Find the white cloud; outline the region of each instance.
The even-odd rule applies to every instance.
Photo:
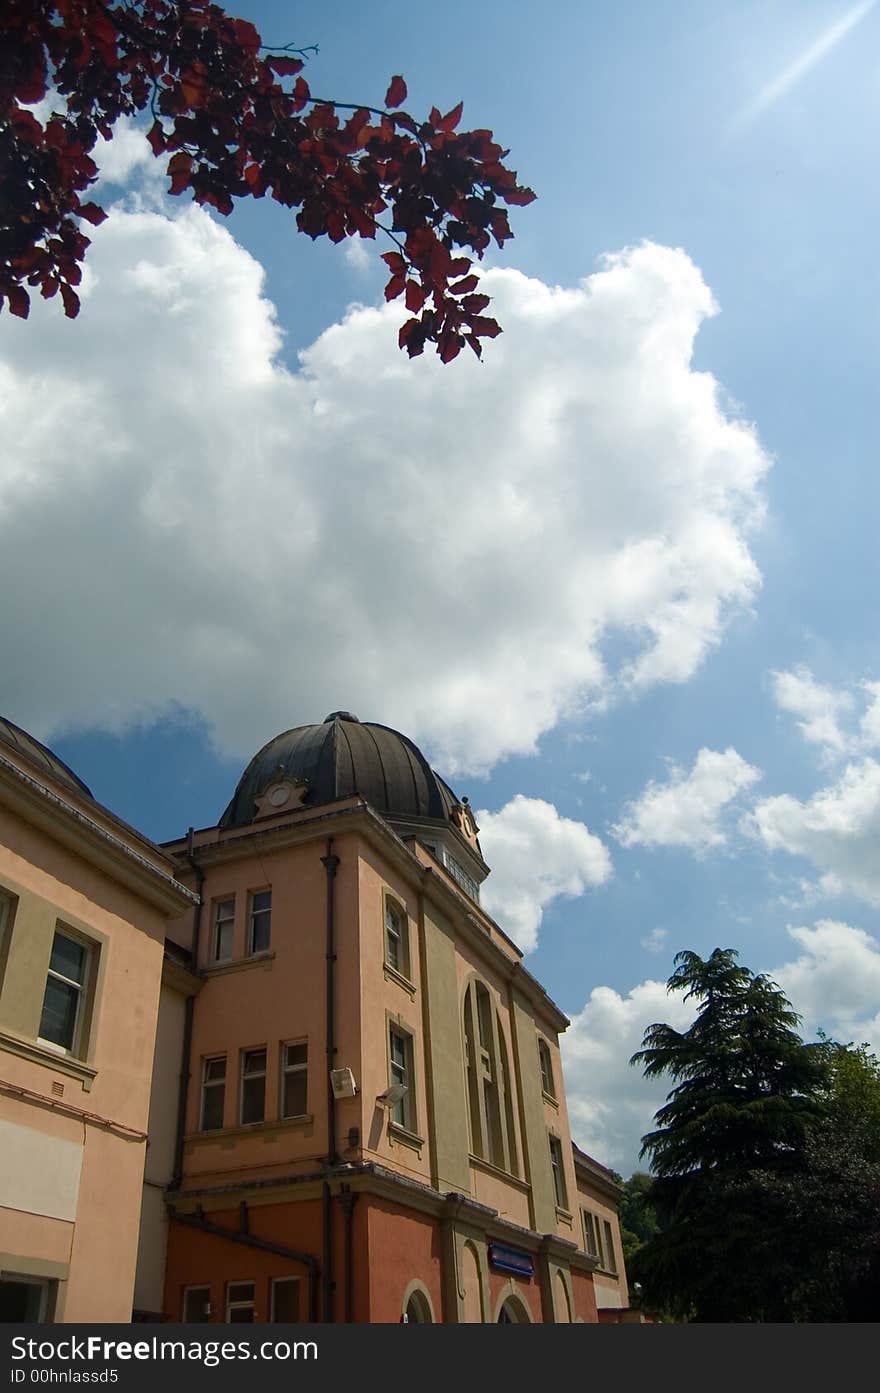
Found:
[[[805,1036],[812,1036],[820,1025],[841,1042],[869,1043],[875,1051],[880,1051],[880,942],[862,929],[843,922],[826,919],[817,922],[814,927],[789,927],[788,933],[802,951],[798,958],[772,971],[770,975],[777,981],[802,1017]]]
[[[848,764],[837,781],[820,790],[804,802],[786,794],[759,800],[753,811],[743,819],[743,828],[757,836],[769,851],[781,850],[808,859],[821,873],[820,885],[826,894],[853,893],[873,904],[880,904],[880,862],[877,851],[880,840],[880,764],[872,757]]]
[[[839,691],[817,682],[807,668],[802,666],[792,671],[778,671],[771,674],[775,701],[779,708],[799,718],[796,723],[806,739],[832,753],[841,753],[849,747],[849,738],[840,727],[840,718],[850,713],[854,704],[852,695],[845,691]]]
[[[622,821],[613,828],[614,834],[624,846],[684,846],[700,852],[726,843],[726,835],[721,825],[721,816],[732,801],[761,777],[761,771],[749,764],[731,747],[722,752],[701,748],[690,773],[673,764],[667,783],[650,782],[638,799],[627,805]]]
[[[481,902],[525,952],[534,948],[545,907],[559,896],[578,897],[589,887],[604,883],[612,873],[611,859],[605,846],[583,823],[561,816],[553,805],[543,800],[517,795],[495,814],[483,809],[476,813],[482,850],[493,871],[481,891]]]
[[[640,1047],[646,1027],[662,1020],[680,1030],[687,1029],[695,1015],[692,1003],[685,1003],[681,993],[668,994],[664,983],[648,979],[623,996],[606,985],[595,988],[581,1013],[572,1017],[569,1029],[561,1038],[570,1122],[575,1141],[598,1160],[626,1175],[647,1163],[638,1159],[642,1136],[652,1128],[654,1111],[664,1102],[672,1080],[646,1080],[642,1069],[627,1062]]]
[[[640,939],[640,945],[648,951],[654,954],[658,954],[663,951],[666,945],[668,937],[668,930],[661,927],[654,927],[649,934]]]
[[[121,729],[179,705],[202,714],[222,751],[245,757],[276,731],[344,706],[408,731],[448,773],[484,770],[511,752],[528,753],[559,718],[613,691],[616,683],[685,681],[721,636],[729,613],[751,601],[760,580],[746,540],[761,511],[760,483],[769,462],[752,428],[724,413],[715,379],[690,367],[694,336],[715,305],[698,271],[683,252],[646,244],[614,256],[576,289],[554,289],[511,270],[486,273],[504,334],[477,360],[407,362],[395,345],[399,306],[354,310],[312,344],[294,375],[279,360],[281,337],[258,264],[204,211],[189,208],[171,220],[156,213],[116,211],[93,235],[82,315],[72,323],[38,297],[28,322],[0,320],[0,567],[6,596],[0,638],[14,659],[0,673],[0,708],[46,739],[66,726]],[[637,655],[624,671],[606,670],[602,640],[623,629]]]

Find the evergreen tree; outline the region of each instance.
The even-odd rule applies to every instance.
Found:
[[[789,1319],[792,1277],[785,1243],[789,1193],[774,1181],[803,1170],[807,1137],[822,1115],[820,1095],[828,1077],[827,1050],[803,1042],[795,1029],[799,1018],[773,981],[740,965],[733,949],[716,949],[706,961],[693,952],[679,953],[668,988],[698,1002],[697,1019],[684,1033],[660,1022],[649,1027],[632,1063],[641,1063],[648,1077],[670,1076],[676,1083],[656,1117],[657,1128],[644,1137],[642,1154],[650,1158],[656,1176],[650,1195],[662,1227],[635,1255],[631,1276],[642,1284],[646,1305],[658,1305],[685,1319],[724,1321]]]

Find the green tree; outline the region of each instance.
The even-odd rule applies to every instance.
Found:
[[[645,1303],[666,1309],[680,1318],[704,1321],[788,1320],[793,1261],[785,1245],[790,1193],[779,1181],[803,1169],[807,1137],[823,1115],[821,1096],[828,1083],[828,1048],[804,1043],[795,1029],[799,1018],[773,981],[740,965],[733,949],[716,949],[706,961],[693,952],[679,953],[667,988],[697,1002],[697,1018],[684,1033],[660,1022],[649,1027],[632,1062],[642,1064],[648,1077],[670,1076],[676,1083],[654,1118],[658,1126],[644,1137],[642,1155],[649,1157],[656,1176],[648,1196],[658,1215],[660,1230],[638,1250],[631,1266],[631,1277],[642,1285]]]

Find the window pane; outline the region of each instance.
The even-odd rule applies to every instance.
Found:
[[[245,1301],[253,1301],[254,1295],[254,1283],[250,1281],[244,1282],[230,1283],[228,1287],[228,1298],[229,1302]]]
[[[270,910],[271,904],[271,891],[255,892],[252,898],[252,905],[255,913],[262,911]]]
[[[307,1043],[299,1043],[295,1044],[290,1044],[285,1047],[286,1051],[286,1060],[285,1062],[287,1067],[298,1066],[305,1066],[307,1062],[308,1047]]]
[[[245,1079],[242,1090],[242,1107],[241,1122],[245,1124],[262,1122],[265,1115],[265,1076]]]
[[[221,1083],[208,1086],[204,1089],[203,1100],[203,1107],[202,1130],[215,1130],[223,1127],[225,1094],[225,1085]]]
[[[255,892],[251,898],[250,951],[254,953],[267,951],[270,945],[271,917],[271,891]]]
[[[299,1279],[277,1279],[272,1282],[272,1311],[271,1318],[273,1322],[284,1323],[295,1323],[299,1321]]]
[[[54,938],[50,964],[50,970],[81,984],[85,981],[86,950],[83,945],[56,931]]]
[[[230,1309],[228,1317],[229,1323],[253,1323],[254,1319],[254,1311],[252,1306],[238,1307]]]
[[[266,1049],[245,1052],[244,1058],[244,1069],[247,1074],[252,1074],[262,1072],[264,1073],[266,1068]]]
[[[183,1323],[203,1323],[209,1321],[210,1287],[189,1288],[185,1293],[184,1300]]]
[[[77,1013],[80,997],[80,988],[61,981],[57,978],[50,975],[47,979],[39,1033],[40,1037],[66,1049],[72,1049],[75,1035]]]
[[[284,1082],[283,1113],[285,1117],[303,1116],[307,1111],[307,1074],[305,1070],[298,1070],[294,1072],[285,1074]]]
[[[220,1057],[211,1059],[205,1061],[205,1078],[206,1082],[220,1081],[225,1081],[226,1067],[226,1061],[225,1057]]]

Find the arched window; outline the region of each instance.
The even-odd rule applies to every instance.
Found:
[[[506,1044],[498,1013],[484,984],[473,980],[466,990],[464,1002],[464,1036],[472,1153],[511,1174],[518,1174],[518,1168],[514,1124],[514,1105]]]
[[[401,905],[390,897],[385,896],[385,963],[395,971],[408,979],[410,975],[410,961],[407,916]]]
[[[416,1289],[411,1292],[406,1302],[404,1313],[406,1323],[433,1323],[433,1316],[429,1301],[424,1291]]]

